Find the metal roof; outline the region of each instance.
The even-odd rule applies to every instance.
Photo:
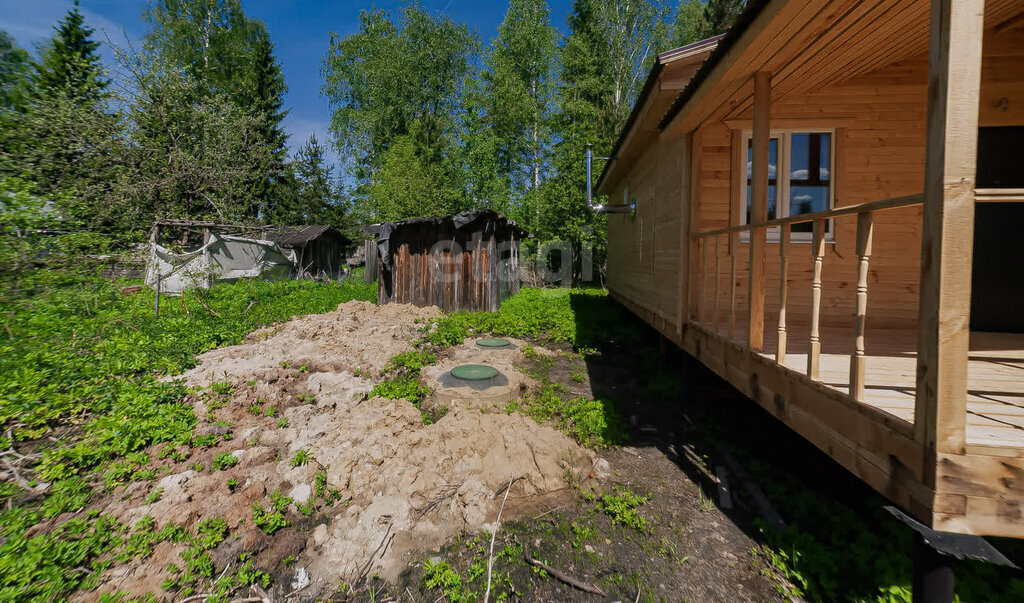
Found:
[[[273,227],[267,230],[265,234],[266,239],[278,244],[282,248],[299,248],[304,247],[310,242],[318,238],[326,232],[333,231],[340,236],[344,236],[330,225],[306,225],[304,226],[287,226]]]

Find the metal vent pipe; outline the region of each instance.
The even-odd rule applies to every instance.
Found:
[[[586,177],[587,205],[590,210],[599,213],[627,213],[633,210],[631,205],[620,204],[616,205],[606,205],[602,204],[594,205],[593,200],[592,173],[592,164],[593,160],[592,143],[586,144]],[[609,157],[596,157],[600,160],[607,160],[612,159]]]

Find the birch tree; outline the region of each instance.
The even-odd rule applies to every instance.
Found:
[[[649,69],[658,53],[668,49],[668,18],[671,12],[669,4],[664,0],[602,0],[596,4],[597,16],[608,44],[609,59],[608,74],[613,86],[612,104],[618,119],[625,120],[643,84]]]
[[[528,188],[537,189],[546,170],[552,133],[552,119],[556,74],[555,69],[556,33],[550,22],[550,10],[545,0],[512,0],[485,60],[486,70],[483,74],[484,102],[490,126],[499,143],[498,154],[499,168],[513,187],[512,196],[520,195]],[[539,219],[540,205],[534,207],[534,225]]]

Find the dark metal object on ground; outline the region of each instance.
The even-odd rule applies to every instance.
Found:
[[[470,381],[480,381],[492,379],[498,375],[498,371],[492,367],[484,365],[462,365],[452,369],[451,374],[458,379]]]
[[[506,339],[496,338],[481,338],[476,342],[479,347],[488,348],[505,348],[511,346],[511,342]]]

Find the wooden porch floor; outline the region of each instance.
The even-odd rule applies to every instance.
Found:
[[[1024,334],[971,332],[968,374],[968,394],[967,441],[969,446],[992,448],[988,453],[1024,457]],[[914,423],[914,400],[916,385],[916,331],[908,330],[873,328],[868,327],[866,339],[866,403],[910,423]],[[853,348],[853,329],[824,328],[821,336],[820,381],[846,394],[849,385],[850,352]],[[809,335],[807,327],[788,329],[785,366],[802,373],[806,372]],[[777,339],[776,333],[766,327],[764,357],[774,359]],[[737,333],[744,333],[746,329],[737,327]],[[719,328],[719,334],[725,335],[725,328]]]

